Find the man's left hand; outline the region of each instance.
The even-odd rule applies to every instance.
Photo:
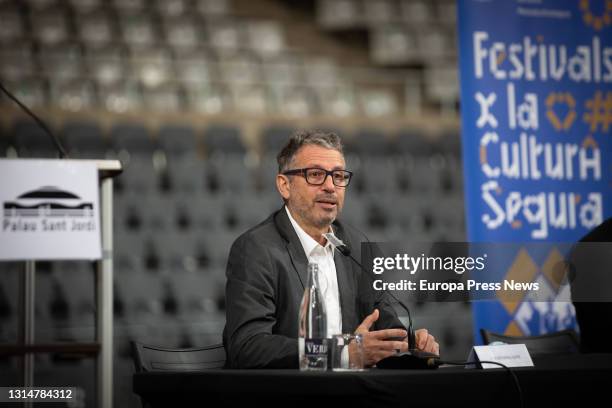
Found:
[[[427,329],[420,329],[415,331],[416,348],[423,351],[439,355],[439,345],[431,334],[428,333]]]

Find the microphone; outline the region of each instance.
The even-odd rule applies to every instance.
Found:
[[[57,137],[49,128],[42,119],[41,119],[35,114],[17,98],[5,88],[0,81],[0,89],[3,92],[36,122],[37,125],[51,138],[53,143],[58,151],[60,158],[67,158],[68,156],[63,146],[60,141]]]
[[[382,368],[398,369],[409,368],[437,368],[440,364],[440,356],[435,354],[416,349],[416,338],[411,315],[410,309],[391,292],[387,290],[384,291],[403,308],[407,314],[409,323],[407,328],[408,336],[409,350],[387,358],[382,360],[377,363],[377,367]],[[340,239],[330,233],[326,233],[322,235],[343,255],[351,259],[361,269],[363,269],[362,265],[351,253],[350,247]],[[369,274],[365,274],[369,279],[373,281]]]

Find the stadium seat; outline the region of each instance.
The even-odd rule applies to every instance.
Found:
[[[91,76],[102,89],[102,94],[109,93],[111,89],[107,88],[122,81],[128,71],[123,56],[122,48],[115,46],[87,48],[86,43],[86,52],[85,61],[88,70]],[[101,102],[104,107],[103,96]]]
[[[38,157],[39,158],[54,158],[58,157],[58,151],[51,137],[43,130],[39,124],[29,119],[21,119],[14,122],[11,132],[15,141],[15,145],[19,157],[26,158]]]
[[[103,136],[100,126],[94,121],[78,121],[66,122],[63,127],[61,133],[63,139],[70,156],[74,158],[93,159],[104,159],[108,150],[107,140]]]
[[[280,151],[282,147],[286,144],[290,137],[296,130],[294,127],[285,125],[273,125],[265,128],[262,132],[261,136],[262,152],[265,157],[266,155],[266,161],[271,160],[275,162],[275,157]]]
[[[229,13],[231,9],[230,4],[230,0],[196,0],[195,4],[195,8],[198,13],[203,16],[212,18],[225,16]]]
[[[95,268],[94,263],[78,261],[70,262],[59,262],[54,265],[54,270],[53,275],[56,280],[62,287],[62,291],[69,309],[71,318],[70,325],[76,327],[89,326],[93,327],[95,324],[94,316],[95,308]]]
[[[81,48],[79,44],[74,42],[64,42],[66,43],[48,45],[41,47],[38,52],[38,58],[41,64],[41,70],[44,75],[53,79],[52,84],[55,84],[77,79],[83,80],[85,76],[84,66],[84,62]]]
[[[232,105],[231,95],[227,87],[222,84],[216,83],[204,83],[194,87],[193,84],[189,84],[186,90],[187,96],[187,102],[190,110],[198,113],[213,114],[218,114],[230,110]],[[205,78],[205,72],[203,72],[202,78]]]
[[[433,154],[434,150],[433,144],[431,142],[420,129],[409,129],[407,128],[400,131],[393,140],[392,151],[396,154],[401,156],[418,157],[428,157]]]
[[[246,29],[247,47],[260,55],[276,55],[281,53],[285,48],[285,44],[284,33],[282,29],[282,25],[277,22],[272,20],[264,21],[255,20],[248,23]]]
[[[243,35],[242,30],[243,27],[238,23],[228,18],[211,20],[206,26],[206,34],[209,42],[212,47],[220,52],[237,50],[242,44]]]
[[[375,25],[379,24],[383,25],[395,19],[399,12],[398,4],[392,0],[378,0],[376,1],[367,1],[363,3],[363,10],[366,24],[371,25]]]
[[[255,56],[247,52],[245,52],[238,54],[230,54],[226,56],[221,56],[218,61],[220,70],[221,78],[232,85],[241,85],[245,86],[254,85],[261,82],[261,75],[260,66]]]
[[[79,38],[83,43],[91,47],[98,48],[109,45],[112,41],[116,40],[115,35],[117,31],[113,24],[113,20],[108,10],[102,9],[95,10],[78,14],[74,20]]]
[[[4,44],[0,49],[0,74],[3,79],[3,83],[6,88],[15,92],[17,91],[17,87],[15,81],[20,81],[35,77],[38,71],[36,61],[30,45],[27,41],[21,40],[18,45],[9,44]],[[8,104],[9,102],[3,94],[0,100]]]
[[[215,303],[217,294],[219,290],[220,283],[210,275],[199,273],[194,273],[186,272],[180,276],[180,279],[172,280],[173,290],[181,295],[178,300],[181,313],[180,318],[185,320],[185,323],[191,323],[195,321],[203,321],[208,317],[213,316],[217,312]]]
[[[6,7],[0,11],[0,20],[4,23],[0,27],[0,43],[7,43],[18,40],[24,37],[25,31],[25,24],[18,9]]]
[[[398,102],[396,93],[393,90],[380,87],[375,89],[362,89],[358,90],[360,109],[366,117],[376,118],[391,117],[398,114]]]
[[[90,12],[94,10],[98,9],[105,4],[106,4],[106,0],[69,0],[70,6],[76,11],[80,13]]]
[[[133,13],[145,10],[147,8],[148,2],[145,0],[112,0],[112,4],[115,9],[120,13]]]
[[[204,231],[212,231],[215,233],[225,227],[223,216],[224,212],[223,199],[222,195],[214,195],[205,193],[195,196],[188,196],[178,199],[180,205],[184,205],[193,215],[194,223],[194,228]]]
[[[254,174],[250,166],[245,163],[246,156],[234,155],[229,155],[223,158],[219,156],[213,156],[208,161],[207,169],[209,185],[208,183],[209,191],[217,194],[230,192],[235,193],[246,193],[255,191],[255,183]]]
[[[349,138],[345,138],[346,155],[357,155],[363,158],[366,156],[375,156],[382,157],[389,152],[388,140],[385,134],[379,130],[363,128],[359,130]]]
[[[176,156],[169,158],[166,167],[161,175],[160,186],[162,192],[177,195],[196,195],[208,189],[208,173],[205,161],[200,159],[191,153],[185,152],[185,157]]]
[[[531,356],[536,356],[548,354],[579,353],[579,347],[577,333],[573,330],[564,330],[557,332],[548,334],[532,336],[511,336],[495,333],[485,329],[480,329],[481,335],[485,344],[490,344],[494,342],[500,342],[510,344],[525,344]]]
[[[404,21],[412,23],[420,23],[422,24],[430,22],[432,19],[433,10],[430,6],[430,2],[425,1],[421,0],[411,0],[409,1],[402,1],[400,4],[400,13]]]
[[[161,234],[152,235],[149,239],[154,242],[154,247],[160,259],[160,271],[162,275],[172,276],[180,273],[195,272],[198,266],[194,253],[194,246],[193,239],[194,235],[188,232],[171,230]]]
[[[177,74],[177,78],[182,84],[187,91],[188,95],[195,90],[194,88],[210,86],[218,76],[215,56],[200,51],[194,52],[190,52],[175,49],[173,53],[182,53],[182,58],[174,63],[174,67]],[[192,94],[192,98],[198,93]]]
[[[144,242],[145,236],[142,232],[123,229],[119,228],[115,228],[114,241],[114,265],[118,275],[122,275],[128,273],[134,273],[140,271],[144,262]]]
[[[0,264],[0,324],[4,325],[10,323],[13,319],[17,317],[19,297],[18,285],[19,285],[20,272],[23,267],[16,262],[4,262]]]
[[[362,229],[367,226],[366,223],[367,219],[366,215],[367,213],[367,209],[365,204],[365,200],[358,196],[355,196],[355,194],[348,193],[345,199],[345,204],[341,214],[339,218],[347,223],[360,229]]]
[[[302,72],[301,71],[302,68],[299,56],[287,52],[276,55],[265,55],[261,57],[263,65],[262,73],[264,81],[269,84],[282,85],[297,85],[300,81]]]
[[[125,308],[126,320],[134,322],[139,322],[144,323],[148,321],[153,321],[158,320],[162,312],[163,285],[160,279],[156,276],[140,271],[134,271],[133,273],[117,274],[115,278],[117,283],[117,290],[121,297],[125,302]]]
[[[114,72],[113,70],[120,67],[107,65],[100,68],[106,70],[97,74],[101,76],[107,75],[109,83],[100,86],[98,91],[101,104],[103,109],[115,113],[124,113],[128,112],[141,111],[144,105],[143,97],[138,84],[135,80],[131,79],[126,80],[120,79],[126,76],[121,72]]]
[[[30,15],[30,23],[33,28],[33,36],[39,43],[52,45],[66,41],[69,37],[70,33],[68,29],[69,26],[67,17],[63,10],[54,8],[54,9],[35,11]]]
[[[237,84],[233,82],[228,82],[228,88],[232,98],[232,102],[234,110],[237,113],[253,115],[262,115],[271,112],[272,101],[265,87],[258,84]]]
[[[123,163],[124,169],[123,173],[116,179],[116,188],[120,193],[127,192],[132,192],[142,194],[150,193],[156,191],[159,184],[158,175],[154,167],[150,156],[133,156]]]
[[[152,16],[147,13],[147,8],[134,13],[130,12],[120,14],[119,22],[123,36],[122,39],[127,45],[136,49],[152,46],[158,42],[157,34],[152,20]]]
[[[189,15],[195,11],[191,8],[192,2],[187,0],[172,0],[168,1],[164,0],[153,0],[153,6],[158,13],[163,16],[177,17],[178,16]]]
[[[382,194],[391,193],[395,192],[396,183],[395,166],[388,157],[373,157],[365,160],[361,165],[358,171],[354,176],[357,185],[362,184],[362,193],[367,194],[377,193]]]
[[[353,28],[360,25],[362,22],[362,16],[361,3],[353,0],[319,0],[317,3],[317,20],[322,26],[329,29],[348,28]]]
[[[13,144],[12,135],[6,133],[6,131],[2,128],[0,128],[0,157],[7,157],[8,152],[9,154],[9,149],[13,147]]]
[[[182,100],[180,96],[180,90],[172,84],[166,84],[161,86],[151,87],[146,87],[143,91],[143,97],[145,101],[145,107],[149,112],[166,113],[179,113],[182,109]]]
[[[158,131],[157,136],[159,145],[170,160],[179,158],[184,159],[186,155],[197,155],[197,143],[195,131],[192,127],[181,125],[175,125],[170,124],[162,126]]]
[[[145,48],[140,49],[131,52],[131,57],[129,60],[129,67],[134,76],[145,89],[152,89],[164,85],[169,84],[172,77],[172,62],[170,50],[162,46],[155,47],[148,43]]]
[[[430,157],[424,157],[414,160],[414,170],[411,174],[411,185],[414,187],[415,191],[424,194],[435,193],[439,191],[440,185],[440,178],[439,169],[431,159]]]
[[[204,141],[206,152],[209,156],[218,155],[242,155],[246,154],[246,148],[241,139],[240,131],[237,127],[230,125],[210,125],[204,132]]]
[[[166,371],[188,371],[208,369],[223,368],[225,365],[225,350],[221,344],[211,346],[187,349],[169,349],[145,345],[133,342],[134,360],[137,372]]]
[[[127,152],[130,156],[150,157],[155,149],[155,146],[151,137],[148,131],[143,125],[135,123],[119,123],[114,125],[110,132],[111,143],[115,151],[119,152],[123,150]]]
[[[165,38],[170,47],[174,50],[179,52],[183,52],[196,49],[204,40],[204,37],[196,20],[191,16],[178,16],[180,17],[164,18],[163,23]]]

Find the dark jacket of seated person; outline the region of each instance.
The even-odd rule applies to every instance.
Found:
[[[299,308],[307,280],[307,257],[285,209],[281,208],[264,221],[239,237],[231,247],[227,268],[226,301],[226,325],[222,336],[227,356],[227,366],[231,368],[298,368],[298,322]],[[372,329],[403,328],[386,294],[374,291],[370,278],[363,275],[361,269],[353,260],[336,250],[334,256],[340,300],[343,333],[352,333],[376,307],[381,314]],[[352,254],[358,261],[361,257],[361,242],[367,242],[367,238],[355,229],[336,220],[332,226],[335,235],[349,245]]]
[[[612,325],[612,302],[608,301],[612,298],[612,278],[611,274],[612,268],[612,256],[609,252],[609,245],[597,247],[595,251],[605,251],[605,253],[593,254],[594,250],[587,247],[577,247],[570,256],[577,269],[577,276],[571,287],[573,300],[576,312],[577,321],[580,328],[580,346],[582,352],[591,353],[612,353],[609,336],[606,335]],[[579,244],[598,243],[612,243],[612,218],[609,218],[580,239]],[[594,294],[599,291],[600,297]]]

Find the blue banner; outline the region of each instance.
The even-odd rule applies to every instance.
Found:
[[[507,273],[527,273],[547,284],[547,268],[564,256],[552,243],[576,241],[612,214],[612,1],[566,0],[458,0],[458,11],[464,176],[468,239],[473,242],[551,242],[550,249],[537,253],[522,250],[510,256]],[[561,302],[533,302],[528,299],[521,299],[516,302],[493,301],[473,303],[475,340],[480,341],[478,330],[482,328],[511,335],[535,335],[577,326],[572,304]]]

